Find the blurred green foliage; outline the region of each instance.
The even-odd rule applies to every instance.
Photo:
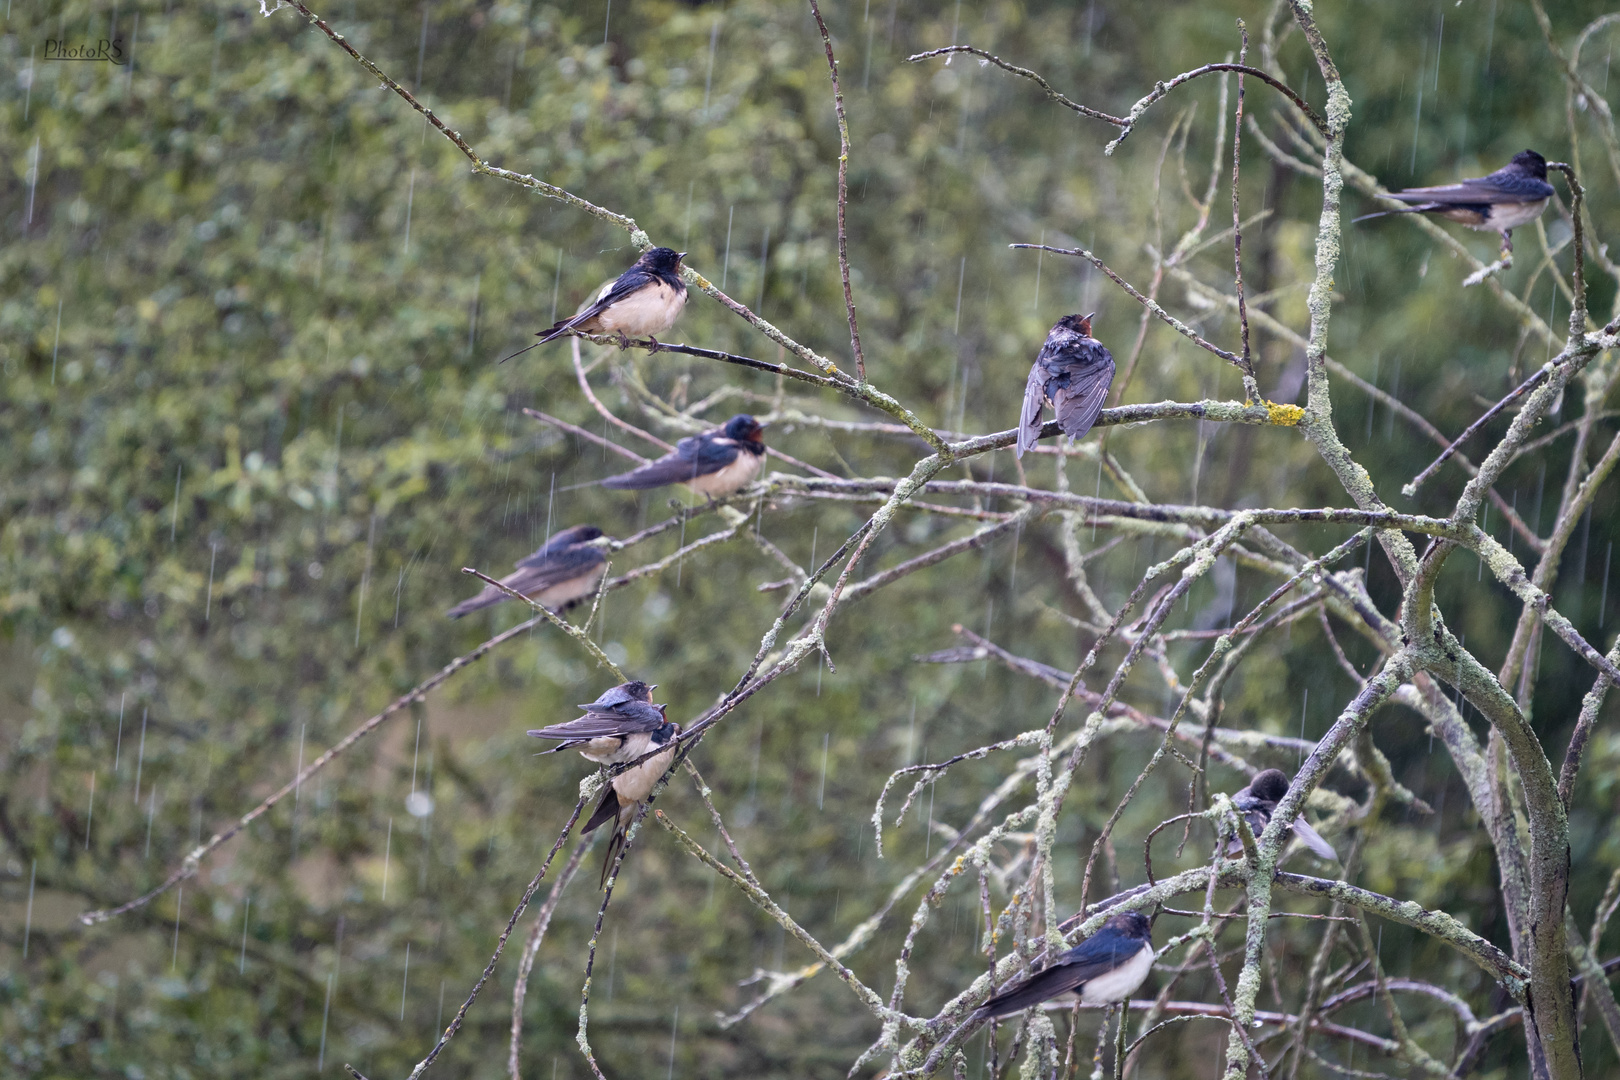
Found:
[[[622,232],[509,184],[472,175],[464,158],[295,12],[225,6],[37,4],[6,7],[0,79],[0,634],[0,1069],[13,1076],[234,1077],[404,1075],[462,999],[574,801],[580,765],[533,753],[523,734],[608,685],[577,648],[547,628],[497,652],[367,740],[236,840],[176,895],[89,931],[73,915],[132,897],[380,706],[522,614],[507,604],[454,624],[441,611],[470,590],[459,567],[499,571],[562,526],[589,520],[620,537],[666,514],[664,492],[636,499],[583,486],[621,463],[520,414],[533,405],[596,430],[561,343],[495,364],[634,258]],[[1074,99],[1121,114],[1157,80],[1236,51],[1236,16],[1261,25],[1259,5],[878,1],[829,9],[850,116],[850,256],[871,377],[930,422],[976,432],[1010,427],[1031,355],[1058,314],[1098,309],[1098,336],[1126,355],[1137,307],[1085,264],[1007,250],[1010,242],[1083,243],[1140,284],[1151,266],[1156,166],[1178,110],[1196,110],[1162,174],[1163,244],[1193,221],[1181,189],[1206,183],[1220,82],[1203,78],[1161,104],[1111,159],[1108,126],[1064,112],[1025,83],[971,61],[902,63],[910,52],[962,41],[1038,70]],[[629,215],[731,294],[827,356],[849,356],[834,238],[837,134],[823,56],[808,9],[790,4],[443,2],[401,8],[355,1],[316,11],[459,130],[484,157]],[[840,612],[829,635],[836,671],[806,667],[731,715],[695,756],[756,870],[787,911],[830,945],[865,917],[1003,775],[997,758],[956,767],[872,856],[871,800],[892,768],[961,752],[1043,722],[1053,692],[996,666],[918,666],[963,623],[1017,652],[1068,670],[1089,642],[1058,615],[1078,611],[1050,519]],[[608,1075],[841,1076],[878,1028],[842,986],[825,975],[725,1031],[713,1020],[758,992],[739,981],[808,961],[777,927],[649,827],[621,878],[596,962],[591,1035]],[[1355,105],[1348,155],[1394,187],[1486,172],[1526,145],[1566,156],[1565,90],[1526,5],[1492,2],[1317,6]],[[1330,343],[1334,356],[1455,433],[1545,351],[1416,229],[1385,220],[1348,228]],[[738,541],[606,598],[603,645],[687,719],[733,684],[777,610],[780,567]],[[1360,884],[1455,914],[1505,945],[1491,852],[1454,770],[1414,714],[1392,705],[1372,725],[1399,776],[1439,812],[1392,816],[1372,832]],[[1154,499],[1222,505],[1344,505],[1344,494],[1294,431],[1175,423],[1111,433],[1109,446]],[[883,419],[735,368],[615,351],[595,382],[608,404],[672,440],[686,429],[639,412],[634,380],[712,420],[777,404],[839,419]],[[1273,211],[1245,237],[1248,286],[1301,331],[1320,193],[1245,136],[1245,209]],[[1307,620],[1256,651],[1228,690],[1227,723],[1319,735],[1354,689]],[[530,982],[524,1074],[585,1076],[573,1039],[583,961],[597,903],[586,872],[565,897]],[[1394,507],[1444,512],[1463,479],[1452,469],[1414,501],[1397,494],[1435,447],[1357,391],[1335,390],[1336,425]],[[1620,853],[1611,831],[1620,740],[1600,729],[1574,807],[1574,913],[1584,927]],[[1612,641],[1620,606],[1612,484],[1566,556],[1556,601],[1592,640]],[[1059,828],[1065,902],[1076,903],[1084,853],[1154,744],[1145,733],[1094,750]],[[929,1013],[978,972],[975,897],[951,893],[913,957],[908,1011]],[[1126,401],[1240,396],[1236,374],[1155,324]],[[778,423],[769,441],[838,474],[903,475],[919,451],[910,441]],[[1459,557],[1439,586],[1449,621],[1488,665],[1500,662],[1517,609]],[[515,955],[509,954],[435,1072],[488,1077],[504,1070]],[[858,506],[781,501],[760,516],[761,533],[801,562],[829,552],[863,519]],[[1420,972],[1493,1012],[1492,988],[1475,968],[1428,938],[1376,927],[1390,972]],[[1557,756],[1592,674],[1554,640],[1540,652],[1534,721]],[[1567,437],[1512,466],[1500,490],[1545,533],[1569,462]],[[1118,878],[1141,881],[1138,837],[1185,804],[1185,774],[1167,765],[1118,826]],[[672,338],[775,360],[774,347],[696,294]],[[1216,627],[1276,585],[1245,570],[1199,585],[1181,622]],[[1151,1045],[1144,1076],[1209,1076],[1219,1028],[1196,1024]],[[906,511],[868,558],[881,568],[967,531],[962,523]],[[1168,543],[1126,543],[1093,565],[1093,584],[1115,605]],[[851,964],[885,993],[914,893]],[[1280,401],[1298,394],[1303,358],[1261,332],[1261,386]],[[1287,920],[1271,937],[1283,983],[1309,964],[1322,924]],[[127,64],[45,62],[47,40],[121,40]],[[1592,220],[1608,240],[1618,192],[1587,141]],[[706,813],[679,776],[659,805],[707,844]],[[1166,303],[1229,346],[1236,324],[1167,285]],[[1323,86],[1296,34],[1282,43],[1283,69],[1319,108]],[[1419,1002],[1407,1019],[1437,1054],[1456,1037],[1449,1014]],[[1228,289],[1231,249],[1217,243],[1194,261],[1202,279]],[[1612,32],[1593,38],[1582,71],[1606,91]],[[1170,692],[1144,667],[1125,696],[1156,712]],[[1517,1076],[1523,1041],[1499,1037],[1485,1072]],[[1558,327],[1568,309],[1544,273],[1529,301]],[[1567,41],[1602,5],[1570,0],[1553,13]],[[614,558],[617,572],[674,550],[672,533]],[[1528,283],[1541,245],[1527,228],[1510,285]],[[1322,552],[1342,531],[1282,529],[1289,541]],[[1616,1065],[1595,1027],[1585,1044],[1590,1075]],[[1247,109],[1268,124],[1275,98],[1251,81]],[[979,479],[1014,469],[1003,453],[968,466]],[[1593,277],[1595,312],[1608,319],[1614,287]],[[1204,646],[1170,651],[1184,678]],[[1071,464],[1076,490],[1111,484]],[[1373,595],[1397,595],[1377,556]],[[1374,1005],[1343,1015],[1386,1031]],[[411,791],[431,793],[430,814],[405,810]],[[1051,458],[1035,458],[1031,482],[1051,484]]]

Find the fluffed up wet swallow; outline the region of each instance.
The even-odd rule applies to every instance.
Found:
[[[684,254],[661,246],[648,250],[627,270],[600,292],[595,300],[578,313],[539,333],[541,345],[572,332],[619,335],[621,347],[627,347],[629,337],[645,337],[651,339],[655,352],[658,346],[657,335],[669,329],[679,316],[688,298],[688,290],[679,273]]]
[[[1533,221],[1541,215],[1554,191],[1547,181],[1547,163],[1541,154],[1531,150],[1524,150],[1514,155],[1508,165],[1484,177],[1466,179],[1451,185],[1408,189],[1387,193],[1387,197],[1411,204],[1408,208],[1382,210],[1356,218],[1356,222],[1392,214],[1420,212],[1433,213],[1477,230],[1500,232],[1503,252],[1511,252],[1511,230]]]
[[[652,756],[611,776],[600,802],[584,827],[583,833],[588,834],[611,819],[614,824],[613,831],[607,848],[599,885],[603,889],[619,851],[623,846],[638,805],[647,799],[655,785],[671,765],[681,729],[677,723],[665,720],[661,726],[648,733],[645,747],[637,757],[651,752]],[[621,761],[632,761],[636,758],[626,755]],[[668,706],[658,706],[660,713]]]
[[[603,487],[625,490],[643,490],[683,482],[694,491],[712,498],[728,496],[746,486],[760,473],[765,452],[762,436],[763,426],[753,416],[738,413],[721,428],[681,439],[673,452],[628,472],[600,481]]]
[[[583,758],[604,766],[632,762],[653,748],[653,735],[667,726],[666,705],[651,704],[651,691],[657,687],[638,680],[624,683],[609,689],[594,702],[580,705],[586,715],[571,721],[528,731],[528,736],[558,741],[559,745],[542,753],[553,753],[577,748]]]
[[[1142,984],[1154,964],[1150,919],[1138,912],[1125,912],[1109,918],[1095,935],[1059,955],[1053,963],[1016,985],[993,996],[972,1015],[978,1020],[1007,1016],[1064,994],[1073,994],[1085,1004],[1113,1003],[1126,999]]]
[[[1115,374],[1115,365],[1109,350],[1090,335],[1092,315],[1065,315],[1053,326],[1030,371],[1023,400],[1015,453],[1020,458],[1037,444],[1041,433],[1043,407],[1050,402],[1062,432],[1076,439],[1084,436],[1096,422]]]
[[[577,525],[559,532],[537,551],[516,563],[517,571],[501,579],[502,584],[557,613],[593,594],[606,568],[606,555],[588,542],[604,536],[601,529],[588,525]],[[449,609],[446,615],[455,619],[510,598],[495,587],[486,585],[481,592]]]
[[[1256,774],[1246,786],[1233,795],[1232,800],[1235,808],[1244,815],[1253,833],[1258,837],[1270,821],[1277,804],[1289,790],[1290,782],[1284,773],[1275,769],[1266,769]],[[1337,861],[1336,850],[1300,816],[1295,819],[1288,831],[1303,842],[1314,853],[1325,860]],[[1243,847],[1240,839],[1234,835],[1228,841],[1226,851],[1229,856],[1243,856]]]

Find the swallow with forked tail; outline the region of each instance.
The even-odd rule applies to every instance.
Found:
[[[1043,408],[1050,402],[1062,431],[1074,439],[1082,438],[1096,422],[1115,374],[1115,364],[1109,350],[1090,335],[1093,315],[1065,315],[1053,326],[1030,371],[1023,400],[1015,452],[1020,459],[1026,451],[1033,449],[1040,438]]]
[[[1126,912],[1110,917],[1098,932],[1075,947],[1060,954],[1055,961],[1017,985],[993,996],[972,1015],[978,1020],[1003,1017],[1068,993],[1087,1004],[1113,1003],[1126,999],[1141,985],[1152,968],[1155,956],[1149,919],[1139,912]]]
[[[762,440],[763,426],[751,415],[737,414],[721,428],[681,439],[673,452],[630,471],[601,481],[603,487],[625,490],[641,490],[682,483],[698,493],[714,498],[727,496],[747,486],[760,473],[766,448]]]
[[[516,563],[517,571],[501,579],[500,583],[557,613],[593,594],[606,568],[606,557],[601,550],[589,543],[605,535],[600,529],[589,525],[579,525],[563,530],[555,535],[540,549]],[[456,605],[447,612],[448,617],[457,618],[508,599],[508,595],[495,587],[486,585],[480,593]]]
[[[1542,155],[1530,149],[1514,155],[1508,165],[1484,177],[1465,179],[1455,184],[1411,189],[1387,193],[1388,197],[1411,205],[1404,208],[1383,210],[1356,218],[1356,222],[1391,214],[1420,212],[1433,213],[1476,230],[1500,232],[1503,252],[1511,252],[1511,229],[1531,223],[1542,214],[1554,190],[1547,180],[1547,164]]]
[[[622,347],[627,347],[629,337],[647,337],[657,352],[657,335],[672,327],[685,305],[689,292],[680,275],[681,261],[685,253],[662,247],[648,249],[628,270],[600,291],[596,299],[576,314],[539,333],[541,345],[569,333],[616,334]]]
[[[1288,791],[1290,782],[1284,773],[1275,769],[1266,769],[1255,775],[1249,784],[1233,795],[1232,800],[1234,807],[1243,814],[1253,833],[1258,837],[1268,824],[1277,805]],[[1288,832],[1302,841],[1313,853],[1326,860],[1337,862],[1336,850],[1300,816],[1293,821]],[[1226,852],[1229,856],[1243,856],[1243,847],[1240,839],[1234,835],[1228,840]]]

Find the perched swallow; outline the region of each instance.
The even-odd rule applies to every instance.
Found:
[[[668,706],[651,704],[651,691],[656,688],[641,681],[632,681],[610,688],[594,702],[580,705],[585,715],[573,721],[527,731],[531,737],[559,741],[559,745],[542,753],[553,753],[577,748],[585,759],[604,766],[634,761],[648,752],[653,746],[653,735],[669,724],[664,713]]]
[[[1058,956],[1056,960],[1018,985],[992,997],[972,1015],[979,1020],[1009,1015],[1067,993],[1073,993],[1085,1004],[1114,1003],[1125,999],[1142,984],[1153,965],[1154,956],[1149,919],[1139,912],[1126,912],[1110,917],[1096,934]]]
[[[1041,435],[1043,405],[1051,403],[1062,432],[1076,439],[1085,435],[1096,421],[1115,373],[1115,365],[1109,350],[1091,336],[1093,314],[1084,316],[1074,315],[1063,316],[1052,328],[1031,369],[1025,391],[1015,453],[1020,459],[1026,451],[1034,448]]]
[[[681,730],[678,724],[665,720],[660,727],[646,734],[646,743],[641,755],[664,747],[646,760],[612,776],[600,802],[584,827],[583,833],[588,834],[609,820],[614,820],[614,828],[606,853],[599,888],[604,888],[611,868],[626,839],[626,833],[634,818],[637,806],[649,796],[657,782],[670,767],[676,747],[675,741]],[[631,761],[634,757],[627,755],[620,760]],[[660,715],[666,706],[659,706]]]
[[[1248,785],[1233,795],[1232,801],[1236,809],[1243,813],[1252,831],[1257,837],[1265,829],[1277,804],[1287,792],[1291,782],[1280,770],[1266,769],[1255,775]],[[1337,851],[1300,816],[1293,823],[1289,831],[1321,858],[1337,862]],[[1227,855],[1242,856],[1243,848],[1240,839],[1234,836],[1227,842]]]
[[[570,332],[619,335],[621,347],[627,347],[629,336],[646,337],[652,340],[655,352],[658,344],[656,335],[669,329],[677,319],[687,300],[688,290],[679,273],[683,253],[657,246],[643,253],[635,264],[602,290],[594,301],[576,314],[537,334],[542,345]]]
[[[1554,190],[1547,180],[1547,163],[1536,151],[1524,150],[1513,156],[1510,164],[1482,178],[1470,178],[1451,185],[1410,189],[1389,193],[1387,197],[1411,204],[1409,208],[1385,210],[1355,218],[1356,222],[1390,214],[1420,212],[1430,212],[1477,230],[1500,232],[1504,251],[1511,252],[1511,229],[1532,222],[1541,215]]]
[[[501,579],[501,583],[554,611],[561,611],[593,593],[606,568],[606,557],[599,548],[589,546],[589,542],[603,536],[603,532],[594,526],[580,525],[563,530],[554,536],[539,550],[516,563],[517,571]],[[508,595],[487,584],[481,592],[449,609],[447,616],[457,618],[508,599]]]
[[[760,472],[765,452],[762,436],[763,426],[749,414],[737,414],[721,428],[681,439],[673,452],[628,472],[601,481],[602,486],[614,489],[643,490],[683,482],[694,491],[712,498],[728,496],[749,484]]]

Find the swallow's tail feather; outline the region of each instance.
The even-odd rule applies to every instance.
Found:
[[[1316,830],[1301,817],[1293,822],[1293,829],[1296,836],[1319,857],[1331,861],[1338,861],[1337,851]]]
[[[1431,203],[1397,208],[1389,208],[1352,218],[1352,224],[1384,216],[1420,212],[1431,211],[1439,208],[1438,204]]]
[[[991,997],[976,1013],[982,1019],[997,1018],[1015,1013],[1076,988],[1082,980],[1078,977],[1080,973],[1060,965],[1048,968],[1032,976],[1023,983],[1010,991]]]
[[[460,618],[472,612],[492,605],[506,599],[506,595],[497,589],[487,587],[481,592],[470,598],[461,602],[446,611],[446,615],[451,618]]]
[[[538,332],[536,336],[540,339],[536,344],[542,345],[565,335],[585,319],[597,313],[597,305],[592,304],[583,311],[556,323],[548,329]]]
[[[1042,427],[1041,419],[1045,395],[1046,372],[1042,365],[1036,363],[1031,370],[1022,404],[1015,448],[1015,455],[1021,459],[1024,453],[1037,445]]]
[[[701,473],[696,462],[671,455],[645,464],[629,472],[606,478],[600,482],[602,487],[620,490],[644,490],[693,480]]]
[[[607,882],[621,851],[625,845],[627,829],[621,824],[616,824],[607,848],[599,881],[599,891],[605,890]]]
[[[609,820],[617,817],[620,807],[618,796],[616,791],[610,783],[606,786],[602,799],[582,830],[582,834],[588,834]]]

